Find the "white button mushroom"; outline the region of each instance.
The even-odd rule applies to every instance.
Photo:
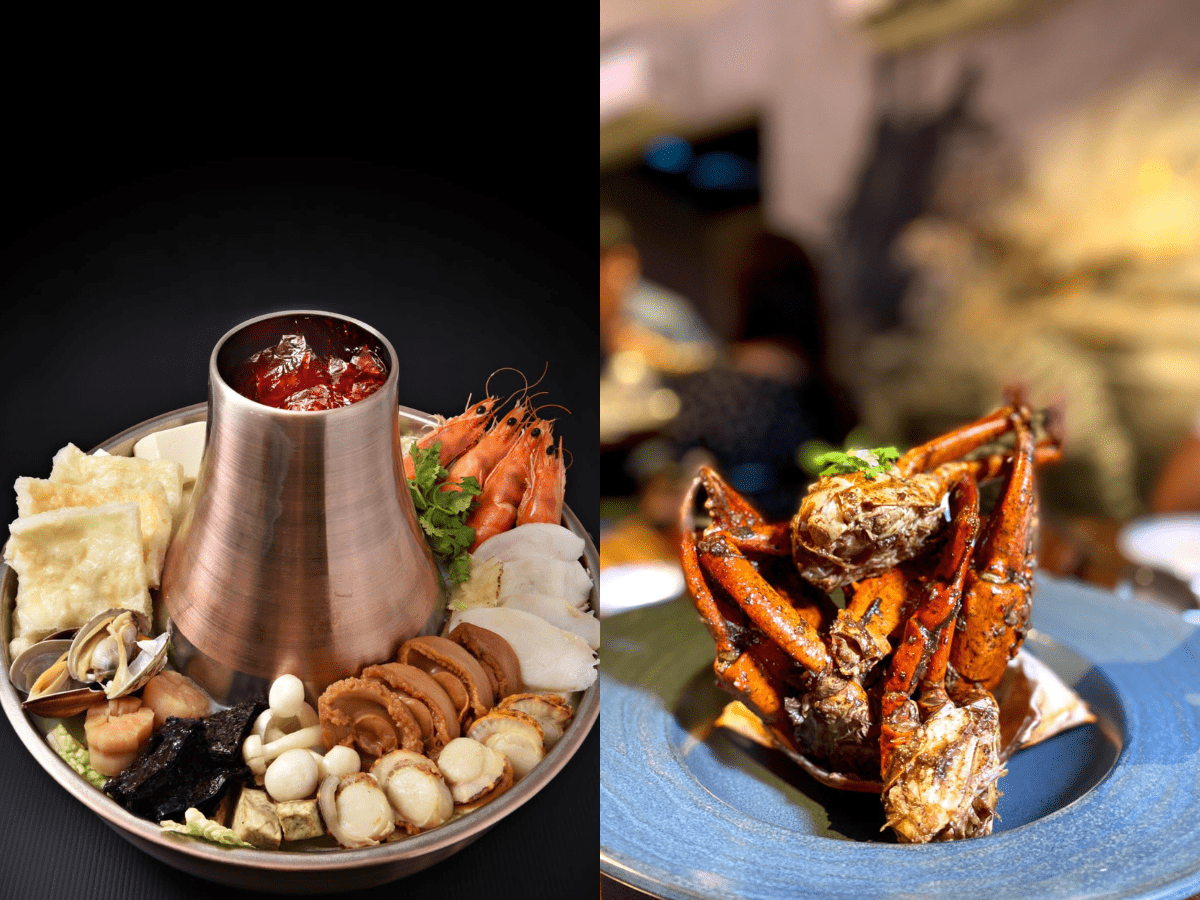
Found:
[[[260,735],[252,733],[245,739],[242,749],[244,762],[258,778],[265,776],[267,766],[285,751],[295,748],[308,749],[324,746],[322,730],[319,723],[285,735],[271,742],[264,742]]]
[[[275,679],[269,689],[268,702],[270,710],[282,718],[289,718],[298,716],[305,699],[305,691],[303,682],[296,676],[291,674],[284,674]]]
[[[277,740],[287,734],[319,723],[319,717],[315,708],[305,701],[305,690],[303,682],[296,675],[284,674],[273,680],[268,693],[268,707],[257,718],[251,732],[260,736],[267,743]]]
[[[354,748],[343,745],[335,745],[323,754],[312,751],[317,761],[322,779],[330,774],[339,775],[346,775],[361,771],[361,758]]]
[[[274,801],[300,800],[310,796],[316,791],[319,781],[319,767],[306,748],[293,748],[283,752],[268,765],[264,777],[264,788]]]

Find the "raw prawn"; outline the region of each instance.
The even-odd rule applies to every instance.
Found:
[[[562,439],[555,445],[551,435],[547,434],[547,440],[534,452],[529,461],[529,483],[517,510],[516,525],[535,523],[560,524],[565,492],[566,468],[563,458]]]
[[[531,413],[525,401],[519,401],[507,416],[493,422],[474,445],[447,467],[448,474],[442,490],[456,490],[465,478],[474,476],[480,486],[485,484],[489,474],[496,467],[522,435],[527,420]]]
[[[448,419],[439,416],[433,429],[420,437],[416,442],[417,449],[425,450],[440,442],[439,461],[443,467],[447,467],[480,441],[491,421],[494,407],[501,401],[495,397],[489,396],[474,404],[469,399],[463,413]],[[415,477],[415,464],[411,455],[404,454],[405,477],[411,479]]]
[[[552,445],[552,423],[536,418],[525,427],[518,439],[488,476],[476,505],[465,523],[476,531],[472,551],[489,538],[512,528],[518,517],[519,506],[523,504],[531,481],[531,461],[543,452],[547,444]]]

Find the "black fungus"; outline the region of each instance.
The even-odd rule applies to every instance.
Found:
[[[241,746],[258,716],[266,707],[262,702],[239,704],[202,719],[168,718],[136,760],[122,772],[107,781],[103,789],[119,804],[137,816],[157,822],[167,819],[182,821],[186,810],[193,806],[206,815],[211,814],[228,787],[253,777],[242,758]]]

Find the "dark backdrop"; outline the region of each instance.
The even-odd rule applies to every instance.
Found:
[[[170,107],[146,103],[118,120],[109,113],[129,97],[105,97],[82,76],[72,107],[8,122],[0,272],[4,330],[0,491],[6,523],[16,515],[12,483],[18,475],[48,476],[52,454],[69,441],[86,449],[154,415],[206,400],[206,362],[217,339],[246,318],[284,308],[321,308],[357,317],[386,334],[401,356],[400,399],[405,405],[448,415],[461,411],[469,395],[481,396],[490,372],[512,366],[541,381],[545,402],[563,404],[556,427],[571,455],[566,502],[597,537],[597,323],[594,296],[594,209],[581,203],[583,178],[593,179],[593,112],[561,106],[561,86],[582,72],[584,60],[561,46],[524,59],[479,40],[455,57],[466,78],[442,88],[413,69],[391,71],[390,96],[368,109],[294,96],[286,112],[264,101],[262,120],[244,105],[236,121],[182,96]],[[168,869],[126,843],[61,789],[32,759],[6,721],[0,723],[5,801],[0,807],[0,897],[207,898],[213,885]],[[461,853],[390,888],[425,896],[591,897],[598,882],[598,728],[546,790]],[[496,385],[512,389],[511,372]]]

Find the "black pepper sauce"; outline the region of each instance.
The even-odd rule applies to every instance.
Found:
[[[344,357],[336,353],[322,354],[314,350],[303,335],[285,334],[276,345],[257,352],[235,368],[229,382],[240,394],[265,405],[288,410],[307,411],[326,410],[350,405],[376,391],[386,380],[387,372],[380,358],[366,346],[347,351]]]

